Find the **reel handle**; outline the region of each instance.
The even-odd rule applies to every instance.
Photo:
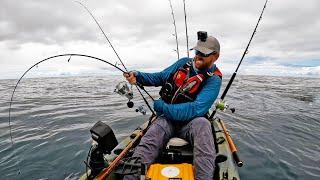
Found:
[[[133,102],[129,100],[127,103],[128,108],[132,108],[134,105],[134,103]]]

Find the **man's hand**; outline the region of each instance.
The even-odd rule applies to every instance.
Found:
[[[129,73],[124,73],[123,75],[129,83],[135,85],[137,82],[135,75],[135,73],[133,72],[127,72]]]

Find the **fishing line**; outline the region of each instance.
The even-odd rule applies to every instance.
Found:
[[[80,4],[80,5],[86,9],[86,10],[90,15],[98,26],[101,31],[109,44],[113,50],[117,57],[120,61],[122,65],[125,69],[127,71],[128,71],[123,62],[119,56],[115,49],[111,43],[109,39],[106,35],[102,28],[96,19],[91,12],[85,5],[78,1],[74,1],[76,2]]]
[[[189,47],[188,34],[187,19],[187,15],[186,11],[185,0],[183,0],[184,10],[185,28],[186,36],[187,50],[187,55],[189,59]]]
[[[173,21],[174,28],[175,34],[172,34],[175,36],[176,46],[176,50],[175,50],[177,54],[178,59],[180,59],[179,52],[178,37],[176,25],[175,17],[172,5],[171,0],[167,0],[169,1],[169,4],[171,9],[171,13]]]
[[[129,73],[129,72],[121,59],[118,54],[114,47],[110,41],[106,34],[103,30],[98,22],[91,12],[85,5],[78,1],[74,1],[80,4],[90,15],[98,26],[100,30],[106,39],[108,43],[111,47],[116,55],[120,61],[123,67],[125,68],[126,72],[123,73]],[[138,91],[142,97],[144,101],[149,108],[153,115],[154,114],[155,114],[154,110],[151,107],[144,96],[143,95],[139,89]],[[140,83],[136,82],[135,88],[136,86],[137,90],[139,86],[153,101],[154,101],[153,97],[150,95]]]

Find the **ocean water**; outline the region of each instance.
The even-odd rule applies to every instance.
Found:
[[[12,134],[14,145],[11,145],[8,123],[8,110],[11,93],[17,80],[0,80],[0,165],[1,179],[76,179],[84,173],[85,169],[84,161],[91,144],[89,129],[99,120],[104,122],[112,127],[119,141],[123,139],[136,127],[146,121],[150,112],[145,116],[126,107],[127,99],[113,92],[115,85],[124,79],[120,76],[110,76],[106,77],[75,77],[23,79],[15,94],[12,109]],[[244,166],[239,168],[240,178],[252,180],[289,179],[320,179],[320,79],[313,78],[280,77],[258,76],[238,76],[226,97],[228,104],[236,109],[236,113],[220,112],[216,115],[224,120],[238,148],[239,157],[244,161]],[[144,104],[136,89],[133,100],[136,107]],[[154,97],[158,97],[158,88],[147,88]],[[224,77],[223,89],[228,81],[228,77]]]

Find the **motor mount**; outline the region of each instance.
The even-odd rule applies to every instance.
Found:
[[[104,154],[110,154],[113,149],[118,145],[118,142],[111,127],[100,121],[99,121],[90,129],[92,140],[93,138],[94,142],[88,154],[87,162],[85,162],[86,166],[90,168],[91,171],[90,176],[86,176],[90,179],[92,179],[102,171],[108,165],[107,162],[105,162],[104,158]]]
[[[100,121],[98,121],[90,130],[92,139],[98,144],[98,148],[103,151],[101,152],[104,154],[110,154],[113,149],[118,145],[118,142],[111,127]]]

